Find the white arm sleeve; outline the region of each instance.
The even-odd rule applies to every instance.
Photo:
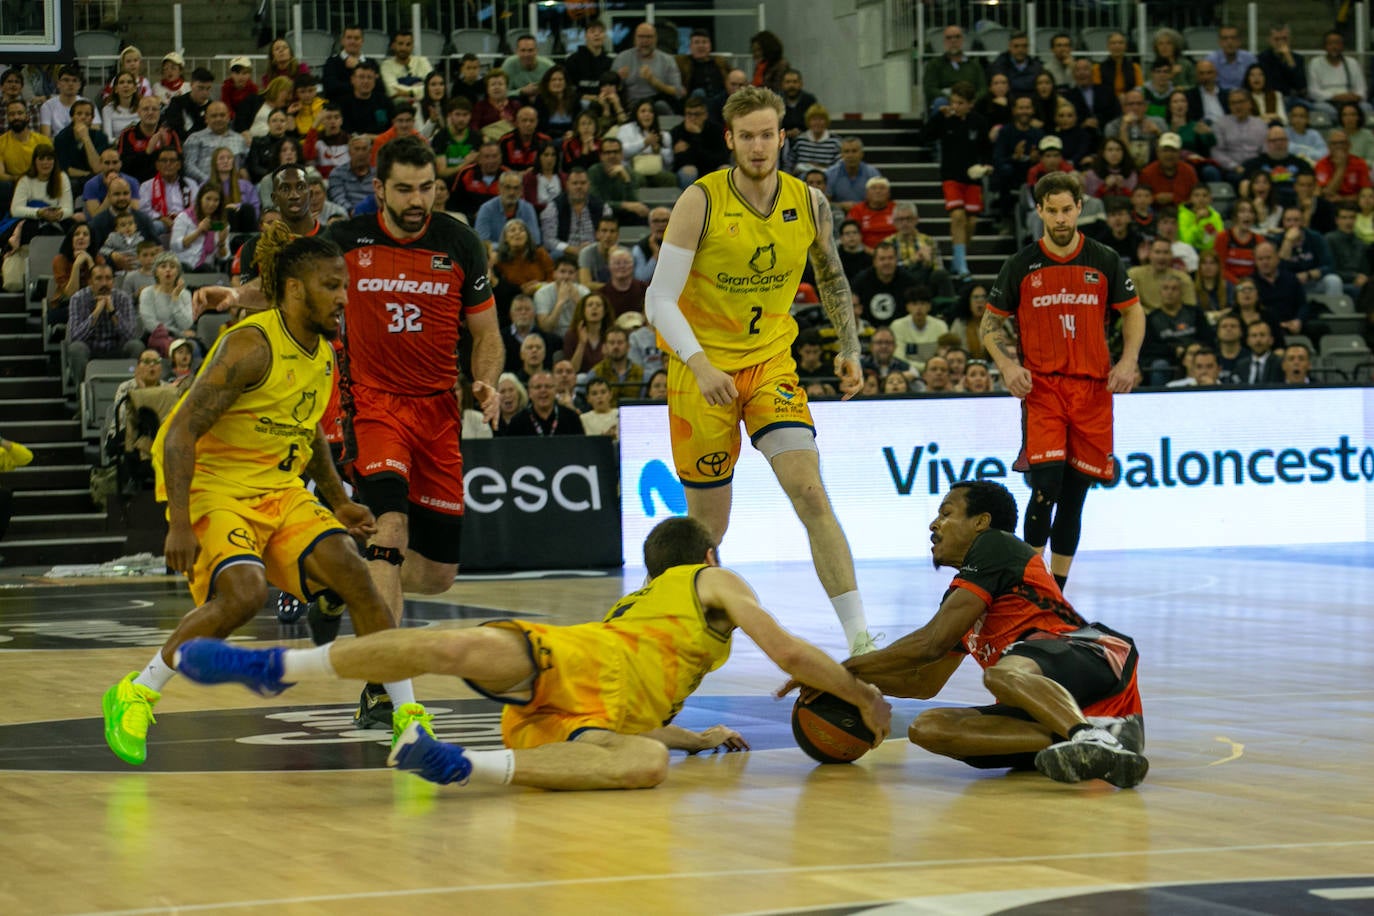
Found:
[[[661,245],[652,281],[646,293],[646,317],[683,363],[703,349],[698,342],[690,325],[678,307],[678,300],[685,286],[696,253],[666,242]]]

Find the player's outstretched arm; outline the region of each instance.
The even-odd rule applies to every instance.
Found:
[[[687,282],[705,224],[706,208],[705,192],[695,185],[683,191],[673,209],[650,286],[646,294],[646,317],[668,344],[673,353],[692,371],[707,403],[716,406],[728,405],[739,395],[732,377],[713,366],[700,345],[690,324],[679,308],[678,301]]]
[[[799,683],[829,693],[854,705],[860,710],[865,723],[875,734],[875,747],[890,733],[891,708],[876,688],[860,680],[816,647],[788,632],[760,605],[754,592],[743,579],[731,571],[718,567],[709,567],[697,575],[696,589],[704,607],[721,611],[744,632],[784,671]]]
[[[243,392],[263,379],[271,366],[270,346],[262,333],[252,328],[230,331],[209,362],[196,377],[190,389],[171,417],[164,443],[163,467],[167,493],[169,529],[165,546],[167,567],[189,574],[199,549],[191,529],[189,494],[195,459],[195,444],[236,401]]]
[[[953,588],[936,613],[926,625],[879,650],[846,660],[844,667],[860,678],[873,684],[886,695],[926,697],[934,695],[958,666],[960,656],[950,657],[961,637],[970,630],[988,607],[975,593],[963,588]]]
[[[817,232],[809,252],[816,276],[819,299],[836,333],[840,346],[835,361],[835,370],[844,399],[849,399],[862,389],[862,372],[860,362],[860,348],[851,292],[831,231],[833,223],[831,206],[822,191],[810,189]]]
[[[641,734],[641,736],[651,738],[662,743],[670,749],[684,750],[691,754],[707,751],[722,750],[726,752],[745,751],[750,749],[748,744],[739,733],[723,725],[713,726],[701,732],[697,732],[674,725],[667,725]]]

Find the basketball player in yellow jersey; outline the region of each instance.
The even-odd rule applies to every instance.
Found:
[[[391,628],[393,621],[351,536],[369,535],[376,525],[370,511],[348,499],[333,464],[319,421],[330,398],[335,371],[330,338],[337,334],[347,292],[347,270],[339,247],[318,237],[294,239],[281,222],[262,235],[257,250],[262,282],[257,298],[272,306],[240,321],[217,341],[192,386],[159,431],[152,450],[159,498],[167,502],[166,565],[187,576],[196,605],[142,672],[132,672],[104,694],[105,737],[112,750],[129,764],[144,763],[153,705],[174,673],[174,653],[180,644],[195,636],[227,636],[251,619],[265,603],[268,581],[306,601],[328,586],[347,601],[358,633]],[[396,700],[395,730],[425,716],[407,680],[388,686]],[[336,508],[331,515],[303,485],[299,475],[307,469],[322,495]]]
[[[307,649],[246,649],[218,640],[196,640],[182,645],[177,666],[188,678],[203,683],[240,682],[260,692],[279,691],[297,681],[332,677],[381,680],[433,673],[461,677],[480,693],[507,704],[502,716],[504,751],[473,751],[437,741],[413,722],[394,747],[388,763],[439,783],[471,781],[559,789],[641,788],[656,785],[666,777],[669,747],[690,751],[748,749],[741,735],[721,725],[699,733],[670,724],[703,677],[726,661],[734,628],[741,629],[780,667],[800,682],[855,703],[879,744],[890,732],[891,708],[873,686],[858,680],[817,648],[785,631],[760,605],[745,580],[718,565],[712,532],[692,518],[669,518],[655,527],[644,543],[644,560],[651,579],[643,588],[622,598],[599,623],[560,627],[522,621],[501,621],[474,628],[441,631],[393,630]]]
[[[733,469],[740,453],[742,421],[752,443],[767,459],[808,533],[815,569],[843,627],[851,654],[873,651],[847,540],[834,514],[821,479],[813,422],[790,350],[798,329],[789,314],[808,254],[814,266],[821,301],[841,344],[834,366],[845,400],[861,390],[860,350],[850,291],[832,236],[831,207],[823,194],[777,168],[784,139],[780,124],[784,108],[781,98],[767,89],[749,87],[732,95],[724,108],[727,145],[734,151],[736,166],[706,175],[684,191],[674,207],[646,299],[647,319],[657,330],[668,361],[668,401],[673,459],[686,493],[689,516],[703,521],[719,542],[725,535],[731,510]]]

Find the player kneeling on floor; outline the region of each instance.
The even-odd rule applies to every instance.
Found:
[[[891,708],[875,687],[859,680],[817,648],[785,631],[760,605],[752,589],[738,575],[720,567],[711,533],[697,519],[672,517],[656,526],[645,542],[644,557],[650,583],[620,599],[601,622],[559,627],[524,621],[497,621],[475,628],[440,631],[394,630],[336,642],[313,649],[245,649],[217,640],[195,640],[180,647],[177,671],[200,683],[240,682],[262,693],[277,693],[299,680],[329,678],[387,681],[428,673],[456,675],[481,694],[503,703],[502,736],[506,751],[472,751],[436,740],[417,724],[404,731],[387,763],[438,783],[474,781],[558,789],[638,788],[655,786],[666,777],[669,747],[690,751],[748,749],[741,735],[721,725],[698,733],[670,724],[704,676],[726,661],[734,628],[739,628],[796,681],[856,705],[879,745],[890,731]]]
[[[997,703],[975,708],[934,708],[921,713],[909,726],[910,741],[932,752],[957,759],[979,768],[1031,768],[1061,783],[1100,778],[1123,789],[1137,785],[1147,773],[1141,703],[1136,680],[1137,652],[1131,639],[1098,623],[1088,624],[1066,600],[1038,552],[1013,535],[1018,507],[1007,488],[988,480],[954,483],[930,525],[933,563],[958,569],[936,615],[923,627],[879,651],[847,660],[845,667],[889,696],[934,698],[967,654],[984,669],[984,681]]]

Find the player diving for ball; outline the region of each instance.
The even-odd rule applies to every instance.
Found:
[[[1015,500],[1006,488],[989,480],[954,483],[930,525],[933,563],[958,570],[936,614],[926,625],[881,650],[846,661],[846,667],[890,696],[930,699],[937,694],[967,655],[984,668],[983,681],[997,702],[973,708],[936,708],[923,711],[909,726],[910,741],[932,752],[957,759],[979,768],[1031,768],[1062,783],[1101,778],[1121,788],[1136,786],[1147,773],[1141,702],[1136,682],[1137,652],[1131,639],[1099,623],[1088,624],[1067,601],[1036,550],[1013,535],[1018,515]]]
[[[238,322],[217,341],[192,385],[161,427],[152,449],[158,499],[167,502],[166,560],[168,567],[186,575],[196,604],[141,673],[133,671],[104,694],[105,739],[116,755],[130,764],[143,764],[147,753],[147,734],[160,693],[174,675],[174,652],[192,637],[226,637],[249,621],[265,603],[268,582],[308,602],[327,587],[346,600],[358,633],[371,633],[395,626],[354,540],[375,532],[373,513],[348,498],[332,462],[320,421],[335,381],[334,352],[328,341],[338,332],[347,293],[348,273],[340,247],[317,236],[295,239],[281,222],[269,226],[256,247],[262,293],[272,306]],[[429,721],[407,678],[397,677],[386,685],[397,702],[396,729]],[[333,511],[326,510],[301,482],[301,470],[307,470]]]
[[[659,784],[666,776],[669,748],[695,751],[748,749],[739,733],[719,725],[698,733],[670,724],[705,675],[727,660],[733,631],[738,627],[795,680],[856,705],[879,745],[890,732],[891,708],[875,687],[856,678],[819,649],[783,630],[740,576],[719,566],[712,533],[694,518],[670,518],[657,525],[643,544],[649,583],[619,600],[601,622],[559,627],[519,620],[495,621],[473,628],[440,631],[394,630],[341,640],[312,649],[244,649],[219,640],[196,640],[182,645],[177,668],[190,679],[202,683],[239,682],[270,696],[298,681],[339,678],[384,681],[430,673],[461,677],[477,692],[506,704],[502,716],[503,751],[472,751],[436,740],[415,721],[396,743],[387,763],[437,783],[478,782],[558,789],[644,788]]]
[[[725,137],[736,165],[705,175],[684,191],[674,207],[646,299],[647,320],[657,329],[667,361],[670,434],[675,470],[685,489],[689,516],[703,521],[719,543],[725,535],[731,510],[733,469],[740,452],[742,422],[754,447],[764,455],[806,529],[817,574],[842,625],[851,655],[873,650],[847,539],[834,513],[820,475],[814,425],[790,350],[798,330],[790,312],[809,253],[816,273],[819,296],[840,344],[834,367],[845,400],[861,390],[860,350],[850,291],[833,237],[830,205],[823,194],[777,168],[785,137],[780,125],[784,109],[781,98],[767,89],[748,87],[732,95],[724,107]]]

